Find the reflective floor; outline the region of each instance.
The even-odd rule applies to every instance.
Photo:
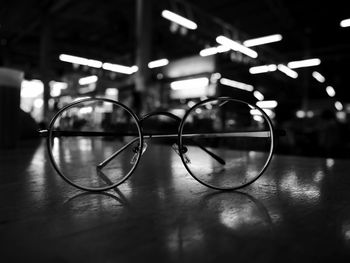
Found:
[[[0,151],[0,237],[2,262],[21,262],[25,261],[50,262],[152,262],[219,262],[223,260],[240,262],[350,262],[350,160],[341,160],[284,156],[275,156],[264,175],[252,185],[237,192],[222,192],[210,189],[200,184],[187,173],[178,155],[169,147],[157,145],[149,146],[134,174],[118,188],[99,194],[83,192],[70,186],[57,175],[48,160],[44,142],[25,142],[19,150]]]

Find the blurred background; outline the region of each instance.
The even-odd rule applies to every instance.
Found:
[[[350,91],[348,86],[350,51],[350,15],[345,1],[321,1],[234,0],[198,1],[111,0],[101,1],[63,0],[27,1],[13,0],[3,2],[0,12],[0,67],[19,69],[25,73],[22,84],[20,106],[24,113],[35,125],[30,126],[22,123],[23,138],[31,137],[34,127],[45,128],[54,114],[65,105],[79,98],[95,96],[117,100],[131,108],[140,116],[152,111],[165,110],[182,117],[187,109],[204,99],[215,96],[228,96],[245,100],[262,107],[272,120],[276,128],[286,130],[286,135],[277,140],[277,153],[285,154],[350,158],[349,120],[350,106]]]

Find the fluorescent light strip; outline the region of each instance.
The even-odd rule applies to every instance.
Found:
[[[215,47],[212,47],[208,48],[201,50],[199,54],[203,57],[217,54],[218,52],[217,53],[217,48]]]
[[[135,66],[130,67],[116,64],[108,63],[103,63],[102,67],[103,69],[119,73],[126,74],[130,75],[131,74],[135,73],[138,69],[138,68],[139,67]]]
[[[243,44],[244,46],[249,47],[266,44],[268,43],[277,42],[282,40],[282,35],[278,34],[273,34],[275,35],[263,36],[265,37],[256,38],[244,41]]]
[[[164,58],[162,59],[161,59],[149,62],[148,65],[149,68],[153,68],[160,67],[167,65],[169,62],[169,60]]]
[[[228,38],[224,36],[218,36],[216,39],[216,41],[220,44],[233,50],[236,51],[240,52],[248,56],[253,58],[257,58],[258,56],[257,52],[249,48],[244,46],[239,43]]]
[[[326,89],[327,94],[331,97],[333,97],[337,94],[336,93],[333,87],[331,86],[327,86]]]
[[[340,22],[340,26],[343,27],[349,27],[350,25],[350,17],[349,19],[345,19]]]
[[[261,108],[266,109],[276,108],[278,104],[277,101],[273,100],[269,100],[265,101],[258,101],[256,104],[257,106]]]
[[[251,115],[254,116],[261,116],[263,115],[261,111],[257,109],[251,109],[250,112]],[[262,109],[268,116],[273,118],[275,117],[275,113],[270,109],[264,108],[266,109]]]
[[[292,78],[294,78],[294,79],[298,77],[298,73],[286,66],[282,64],[279,64],[277,67],[279,71],[283,72],[283,73]]]
[[[101,61],[75,56],[65,54],[61,54],[59,57],[59,58],[61,61],[71,63],[76,64],[93,67],[96,68],[101,68],[103,63]]]
[[[88,59],[80,57],[79,57],[65,54],[61,54],[59,57],[59,58],[61,61],[71,63],[83,65],[87,65],[87,61]]]
[[[264,100],[264,98],[263,94],[256,90],[253,92],[254,97],[260,101]]]
[[[163,10],[162,12],[162,16],[167,19],[178,24],[191,30],[195,30],[198,27],[196,23],[186,18],[179,15],[168,10]]]
[[[216,47],[218,53],[221,53],[226,52],[230,50],[230,47],[222,45],[220,45]]]
[[[73,98],[73,102],[77,102],[76,101],[87,99],[92,97],[89,96],[81,96],[83,97],[78,97],[74,99]]]
[[[221,46],[213,47],[206,48],[202,50],[201,50],[199,54],[203,57],[218,54],[216,53],[221,53],[226,52],[230,50],[230,48],[226,46],[220,45]]]
[[[266,65],[251,67],[249,70],[250,73],[253,74],[257,74],[269,72],[275,71],[277,70],[277,66],[274,64],[269,64],[271,65]]]
[[[175,81],[170,83],[170,87],[172,90],[191,89],[201,88],[205,87],[209,85],[209,79],[205,77],[201,77],[203,78],[196,78],[183,80]]]
[[[255,88],[251,85],[240,82],[237,81],[224,78],[221,78],[220,81],[221,84],[224,85],[236,88],[243,90],[249,91],[253,91],[254,89]]]
[[[325,82],[325,77],[323,75],[316,71],[315,70],[312,74],[313,78],[315,78],[318,82],[323,83]]]
[[[89,58],[87,62],[87,66],[88,66],[96,68],[101,68],[103,63],[101,61],[90,59]]]
[[[288,63],[287,66],[292,69],[304,67],[316,66],[320,64],[321,62],[321,60],[317,58],[312,58],[314,59],[309,59],[297,61],[293,61]]]
[[[83,77],[85,78],[80,78],[78,82],[79,82],[80,85],[86,85],[91,84],[97,82],[98,78],[96,75],[91,75],[93,76]]]
[[[103,69],[112,71],[125,74],[131,74],[135,73],[138,69],[138,67],[136,66],[129,67],[116,64],[108,63],[104,63],[100,61],[81,57],[64,54],[61,54],[59,57],[60,60],[66,62],[97,68],[101,68],[102,67]]]

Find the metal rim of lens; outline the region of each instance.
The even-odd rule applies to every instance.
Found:
[[[57,112],[51,121],[48,128],[47,147],[49,155],[50,160],[53,166],[56,171],[61,177],[63,179],[68,183],[73,186],[82,190],[96,192],[105,191],[113,188],[121,184],[127,180],[134,171],[139,163],[142,151],[143,143],[143,137],[142,130],[139,124],[139,119],[133,111],[123,104],[113,100],[104,98],[87,98],[72,103],[67,105]],[[81,103],[87,102],[90,101],[99,101],[108,102],[117,105],[121,107],[129,113],[135,120],[139,135],[139,144],[140,149],[138,153],[136,162],[135,164],[124,178],[120,181],[112,185],[107,185],[109,186],[95,188],[78,185],[64,175],[60,170],[52,154],[52,147],[51,142],[53,138],[52,135],[53,126],[56,120],[61,114],[63,112]]]
[[[183,148],[183,144],[182,135],[186,119],[191,113],[194,110],[200,106],[211,101],[221,100],[225,100],[237,102],[242,103],[259,110],[266,120],[268,124],[270,132],[271,137],[270,149],[268,157],[263,167],[260,172],[255,178],[248,182],[242,185],[234,187],[219,187],[208,183],[203,181],[196,177],[186,163],[185,158],[182,152],[180,150],[180,157],[186,169],[193,178],[204,185],[210,188],[218,190],[234,190],[243,188],[251,184],[257,180],[264,173],[268,166],[272,158],[274,150],[274,131],[273,127],[272,122],[265,112],[261,108],[256,105],[252,105],[245,101],[229,97],[217,97],[215,98],[210,98],[199,102],[189,109],[185,114],[180,124],[178,134],[178,144],[181,150]]]

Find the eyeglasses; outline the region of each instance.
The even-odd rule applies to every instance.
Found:
[[[50,160],[57,173],[68,183],[80,189],[91,191],[104,191],[115,187],[125,182],[135,170],[142,156],[149,146],[151,140],[160,140],[161,147],[170,146],[181,159],[184,166],[190,175],[199,182],[211,188],[222,190],[230,190],[244,187],[256,181],[263,173],[271,160],[274,150],[274,131],[272,123],[267,114],[259,107],[244,101],[229,97],[217,97],[201,101],[188,109],[182,118],[170,112],[156,112],[150,113],[140,118],[127,106],[119,102],[104,98],[88,98],[71,103],[58,111],[52,119],[47,130],[39,131],[43,136],[47,137],[47,147]],[[145,129],[145,122],[151,123],[151,128]],[[171,131],[169,127],[175,128],[178,133]],[[156,163],[159,156],[153,156]]]

